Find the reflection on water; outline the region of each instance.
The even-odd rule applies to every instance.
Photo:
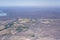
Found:
[[[0,10],[0,16],[7,16],[7,13],[1,12]]]

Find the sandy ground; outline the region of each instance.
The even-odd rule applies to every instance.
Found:
[[[14,22],[15,24],[11,26],[13,27],[0,31],[0,40],[60,40],[60,19],[32,19],[34,20],[26,19],[19,19],[18,21]],[[19,32],[16,31],[16,28],[22,25],[22,26],[26,26],[30,27]],[[18,23],[18,24],[17,25],[17,23]],[[4,27],[3,26],[3,28],[4,28]]]

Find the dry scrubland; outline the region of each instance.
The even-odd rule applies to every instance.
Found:
[[[60,40],[60,19],[39,19],[38,17],[38,19],[24,18],[19,18],[17,19],[13,19],[4,21],[0,21],[0,40]]]

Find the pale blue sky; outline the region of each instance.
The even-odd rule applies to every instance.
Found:
[[[60,0],[0,0],[0,6],[60,6]]]

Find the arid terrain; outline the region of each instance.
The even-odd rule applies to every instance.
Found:
[[[60,19],[45,19],[35,18],[37,19],[31,18],[18,18],[14,19],[11,19],[3,21],[4,20],[0,20],[0,40],[60,40]]]

